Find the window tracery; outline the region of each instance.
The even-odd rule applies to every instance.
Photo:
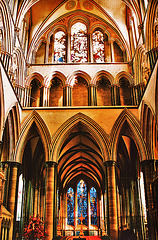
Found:
[[[88,46],[87,37],[87,30],[86,25],[80,22],[76,22],[71,28],[71,61],[73,62],[82,63],[87,62],[88,58],[87,53]]]
[[[80,218],[82,214],[83,219],[82,223],[85,225],[89,224],[88,223],[88,219],[90,219],[90,224],[93,225],[97,225],[97,192],[96,188],[92,187],[88,190],[88,188],[84,180],[82,178],[78,183],[76,187],[77,189],[77,191],[73,191],[75,190],[71,187],[67,190],[67,224],[73,226],[75,225],[75,219],[77,219],[77,224],[81,226],[81,222]],[[88,191],[90,196],[89,201],[88,198]],[[77,209],[77,211],[74,210]],[[89,212],[88,210],[89,208]],[[76,214],[77,212],[77,216]]]
[[[90,206],[91,214],[90,212],[91,218],[91,224],[93,225],[97,225],[97,192],[95,188],[93,186],[90,190]]]
[[[93,58],[94,62],[104,62],[105,60],[105,55],[104,51],[105,53],[104,40],[104,36],[102,32],[98,30],[94,32],[93,32],[92,36],[93,46]]]
[[[81,217],[81,213],[84,219],[83,220],[83,224],[87,225],[87,187],[84,181],[82,180],[81,179],[77,185],[77,203],[78,217],[79,221],[78,219],[78,224],[81,224],[81,222],[79,218]]]
[[[67,224],[70,225],[74,225],[74,191],[72,187],[70,187],[67,192]]]
[[[54,62],[56,63],[60,63],[65,62],[66,50],[66,35],[63,31],[59,31],[55,33],[54,38]]]

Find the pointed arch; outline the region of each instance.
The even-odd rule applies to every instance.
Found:
[[[4,51],[8,53],[11,53],[12,51],[13,46],[12,43],[12,31],[13,31],[11,21],[9,14],[7,14],[11,11],[9,11],[7,2],[5,0],[1,0],[3,1],[0,1],[0,8],[2,15],[3,18],[5,19],[4,24],[5,39],[4,40]]]
[[[118,73],[115,78],[115,84],[118,85],[119,85],[119,81],[121,78],[125,78],[129,81],[130,85],[134,84],[134,81],[132,75],[130,73],[123,71],[122,71]]]
[[[86,81],[88,85],[91,83],[91,77],[86,72],[79,70],[78,70],[74,72],[73,73],[72,75],[68,76],[67,80],[67,84],[70,84],[68,85],[73,86],[74,83],[76,78],[79,77],[81,77],[86,80]]]
[[[51,75],[50,73],[49,79],[47,80],[47,84],[51,85],[50,84],[50,82],[51,82],[53,78],[57,77],[58,78],[62,81],[62,84],[64,87],[67,79],[66,76],[62,73],[58,71],[54,71]]]
[[[21,127],[21,130],[18,142],[16,146],[15,154],[14,157],[14,161],[19,162],[21,162],[25,146],[27,141],[27,137],[30,129],[33,123],[35,123],[37,127],[37,130],[42,141],[44,149],[45,155],[45,161],[48,161],[49,159],[49,146],[51,142],[51,139],[49,131],[45,123],[39,114],[35,111],[35,110],[31,112],[24,120]]]
[[[114,84],[114,78],[112,74],[104,70],[100,70],[102,71],[97,72],[92,81],[93,84],[96,84],[98,80],[102,79],[101,78],[101,77],[105,77],[110,81],[111,85]]]
[[[147,151],[144,140],[143,139],[140,128],[140,125],[138,121],[126,107],[121,113],[117,119],[112,129],[111,134],[111,158],[112,160],[116,160],[117,158],[117,147],[119,138],[123,125],[124,125],[126,121],[128,125],[131,130],[132,134],[131,138],[132,137],[137,147],[139,155],[140,161],[140,162],[147,159],[150,159],[149,153]]]
[[[44,81],[44,77],[39,73],[37,72],[35,72],[29,76],[26,80],[25,84],[26,86],[30,86],[32,80],[36,78],[37,79],[39,80],[42,86],[43,86]]]
[[[145,30],[146,46],[147,51],[149,51],[154,48],[154,28],[153,30],[154,26],[154,21],[155,15],[157,4],[157,0],[152,0],[154,1],[149,1],[148,5],[148,9],[147,16],[145,23],[146,23]]]
[[[109,141],[108,136],[102,128],[93,120],[89,117],[81,113],[78,113],[69,119],[64,123],[61,126],[56,132],[53,137],[52,140],[51,158],[53,162],[58,162],[58,154],[63,143],[72,128],[78,124],[79,122],[86,126],[87,129],[94,138],[98,144],[101,150],[102,155],[103,157],[103,161],[108,160],[109,158]]]
[[[155,156],[153,155],[157,154],[157,150],[156,149],[157,145],[156,128],[156,116],[152,107],[148,101],[145,101],[143,100],[141,108],[141,116],[140,120],[141,128],[142,135],[146,142],[148,148],[151,153],[152,157],[153,160]]]

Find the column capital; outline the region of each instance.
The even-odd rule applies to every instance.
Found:
[[[18,167],[22,165],[21,163],[13,161],[3,161],[2,164],[7,164],[14,167]]]
[[[104,164],[106,166],[116,166],[117,164],[117,162],[113,160],[108,160],[110,161],[105,161]]]
[[[108,43],[109,42],[110,43],[114,43],[115,40],[113,38],[109,39]]]
[[[45,164],[46,168],[53,167],[54,165],[54,167],[58,165],[56,162],[51,161],[47,161]]]
[[[96,87],[98,86],[94,83],[91,83],[91,85],[90,83],[88,87]]]
[[[72,87],[71,85],[67,83],[62,87],[64,88],[68,88],[73,89],[73,85]]]

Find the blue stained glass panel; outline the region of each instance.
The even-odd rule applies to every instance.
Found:
[[[93,186],[90,190],[90,209],[91,213],[90,211],[91,219],[91,224],[93,225],[97,225],[97,192],[95,188]]]
[[[74,192],[73,188],[70,187],[67,192],[67,223],[68,225],[72,225],[73,227],[74,223]]]
[[[79,218],[81,217],[81,213],[82,213],[82,217],[84,218],[82,223],[85,225],[87,225],[87,187],[84,181],[82,180],[81,179],[77,185],[77,204],[78,220],[78,224],[81,224],[81,222]]]

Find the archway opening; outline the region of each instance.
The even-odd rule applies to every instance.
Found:
[[[36,79],[33,79],[30,86],[31,86],[31,93],[30,106],[33,107],[39,107],[43,105],[43,89],[39,80],[35,78]]]
[[[18,173],[18,191],[16,205],[16,222],[17,227],[16,231],[18,232],[19,236],[22,236],[22,232],[25,225],[27,225],[29,220],[30,216],[39,216],[43,221],[45,217],[45,178],[46,174],[45,163],[45,154],[43,144],[40,136],[38,130],[38,128],[34,122],[29,130],[29,131],[27,136],[23,153],[22,158],[22,164],[19,172]]]
[[[72,105],[75,106],[88,106],[88,86],[87,82],[83,77],[79,76],[77,76],[75,82],[74,86],[73,84],[72,95]]]
[[[104,194],[105,190],[105,171],[103,161],[103,157],[101,153],[101,149],[95,139],[91,134],[83,123],[79,122],[76,126],[73,127],[62,144],[59,154],[58,171],[58,175],[59,183],[58,187],[59,195],[60,202],[58,206],[58,211],[57,215],[60,220],[58,226],[58,234],[60,230],[60,233],[67,236],[72,235],[79,235],[82,227],[84,235],[99,235],[99,229],[102,228],[103,221],[105,214]]]
[[[103,76],[102,76],[100,80],[97,83],[97,106],[109,106],[113,105],[111,103],[111,84],[109,80]]]
[[[51,80],[50,95],[49,100],[49,104],[50,108],[52,106],[63,106],[63,87],[62,82],[58,77],[54,77],[52,81]]]
[[[145,193],[143,192],[144,184],[144,179],[143,181],[140,165],[140,159],[139,152],[137,146],[133,137],[132,131],[129,126],[126,120],[122,127],[122,129],[119,138],[117,150],[117,166],[116,171],[117,193],[118,217],[118,223],[120,231],[124,230],[128,228],[136,234],[134,235],[141,237],[146,234],[145,223],[146,225],[146,206],[142,204],[144,204]]]

